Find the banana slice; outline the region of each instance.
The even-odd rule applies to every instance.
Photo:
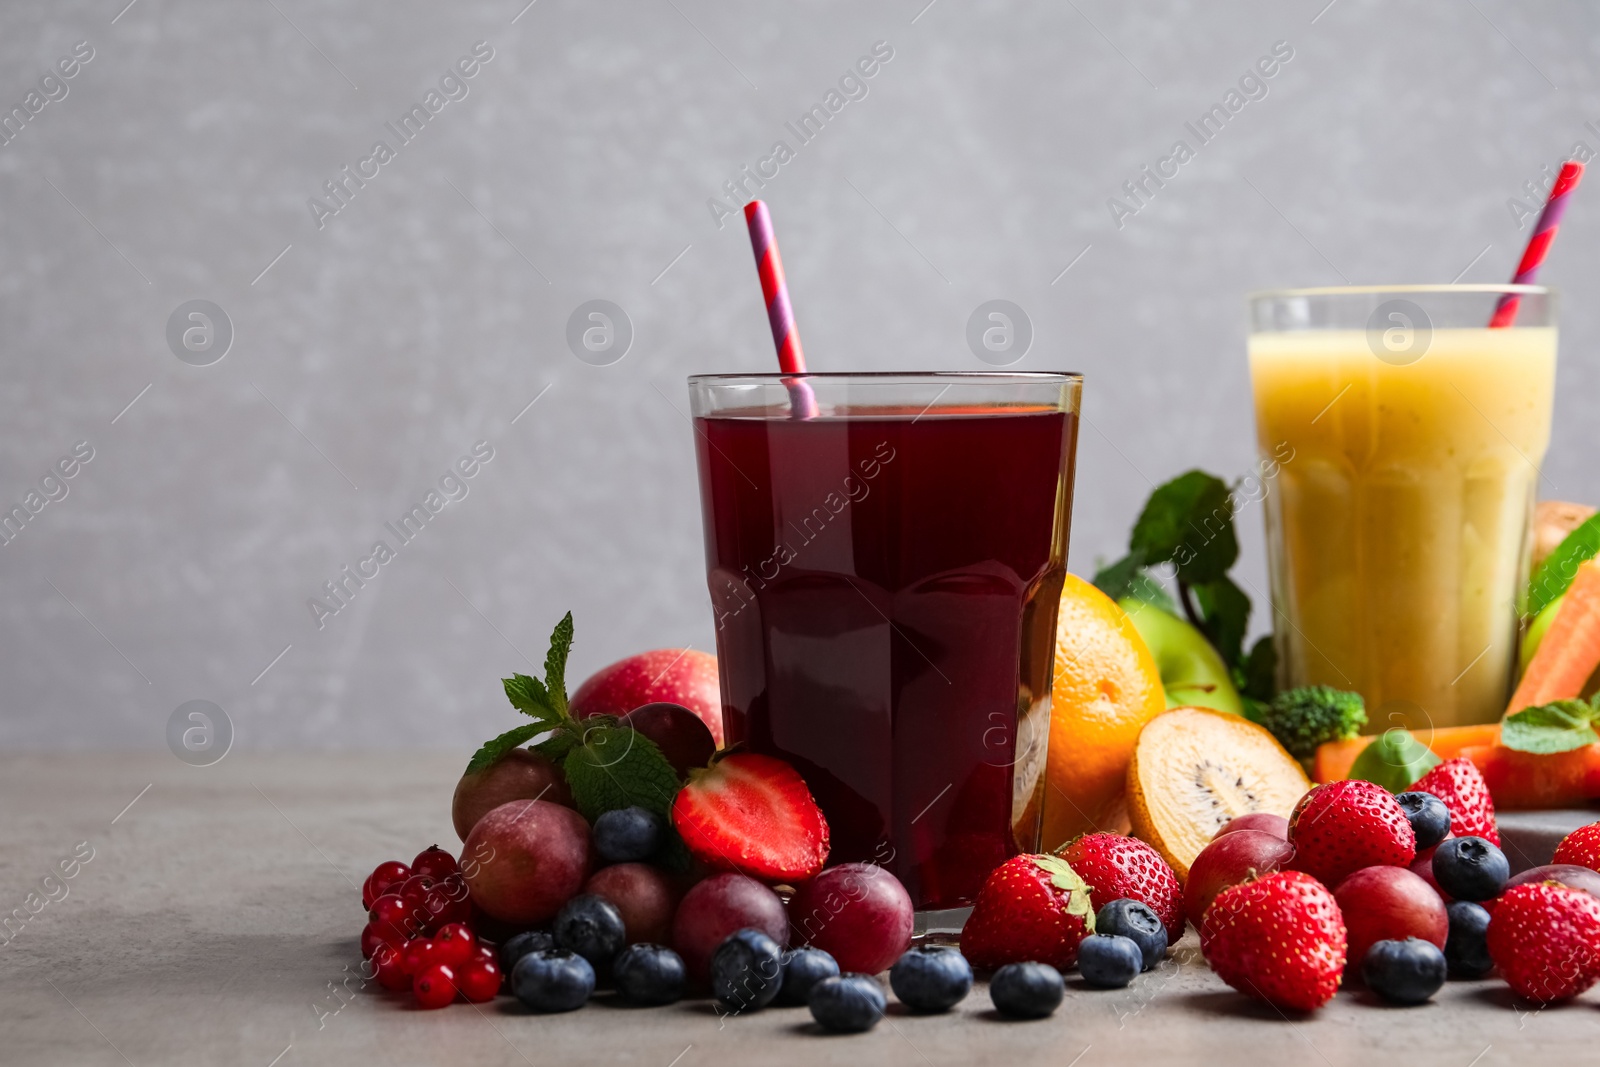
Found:
[[[1261,811],[1287,816],[1311,784],[1301,767],[1265,729],[1237,715],[1196,707],[1179,707],[1156,716],[1141,730],[1129,768],[1127,794],[1133,834],[1153,846],[1184,880],[1194,859],[1225,823],[1242,814]]]

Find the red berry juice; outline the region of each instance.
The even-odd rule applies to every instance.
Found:
[[[1054,408],[982,408],[921,414],[873,409],[807,420],[716,415],[695,419],[710,590],[713,599],[727,739],[791,762],[806,779],[831,824],[831,862],[877,861],[901,878],[919,910],[970,905],[988,872],[1013,854],[1038,848],[1056,611],[1064,576],[1077,428],[1075,416]]]

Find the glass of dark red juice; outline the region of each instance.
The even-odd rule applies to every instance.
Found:
[[[988,873],[1011,855],[1038,849],[1057,607],[1065,571],[1082,377],[1066,373],[700,375],[689,378],[727,740],[790,761],[804,777],[831,824],[831,863],[862,861],[881,863],[904,882],[927,930],[942,926],[938,912],[970,906]],[[804,391],[815,397],[815,416],[798,417]]]

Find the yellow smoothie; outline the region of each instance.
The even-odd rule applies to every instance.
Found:
[[[1256,333],[1248,341],[1259,448],[1277,468],[1265,498],[1280,684],[1325,684],[1360,692],[1367,702],[1370,732],[1396,726],[1447,726],[1494,721],[1503,712],[1516,660],[1516,600],[1527,576],[1531,515],[1541,462],[1549,441],[1556,355],[1554,327],[1435,329],[1423,357],[1405,365],[1377,359],[1363,330],[1314,330]]]

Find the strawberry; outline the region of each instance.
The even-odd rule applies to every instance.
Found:
[[[1127,898],[1143,902],[1151,908],[1166,926],[1169,943],[1175,944],[1183,933],[1185,921],[1182,886],[1173,870],[1153,847],[1135,837],[1103,832],[1081,836],[1057,851],[1057,855],[1066,860],[1090,887],[1092,905],[1097,910],[1113,900]]]
[[[692,856],[716,870],[736,871],[765,881],[798,883],[820,872],[829,853],[829,827],[802,777],[789,764],[772,757],[745,752],[724,757],[708,768],[693,770],[671,806],[672,823]]]
[[[1053,855],[1026,854],[1015,856],[993,871],[984,883],[961,934],[960,949],[975,969],[992,970],[1013,962],[1040,961],[1064,971],[1075,965],[1080,942],[1095,929],[1089,887],[1067,861]]]
[[[1600,821],[1581,827],[1565,837],[1557,846],[1552,862],[1556,864],[1569,864],[1581,866],[1600,871]]]
[[[1574,997],[1600,980],[1600,900],[1585,892],[1548,881],[1521,885],[1508,889],[1498,900],[1487,931],[1489,955],[1515,993],[1541,1004]]]
[[[1330,1000],[1339,987],[1346,960],[1347,935],[1341,912],[1332,892],[1314,878],[1300,871],[1280,871],[1222,890],[1206,913],[1200,929],[1202,953],[1213,970],[1234,989],[1283,1009],[1310,1012]]]
[[[1343,779],[1314,787],[1299,800],[1290,816],[1289,839],[1297,851],[1289,866],[1313,876],[1329,887],[1336,887],[1343,878],[1357,869],[1377,865],[1409,866],[1415,859],[1415,836],[1406,814],[1389,791],[1374,783],[1357,779]]]
[[[1493,801],[1483,775],[1471,761],[1462,756],[1439,764],[1409,787],[1409,791],[1429,793],[1439,798],[1450,811],[1451,831],[1457,837],[1472,836],[1482,837],[1499,846],[1500,842]]]

